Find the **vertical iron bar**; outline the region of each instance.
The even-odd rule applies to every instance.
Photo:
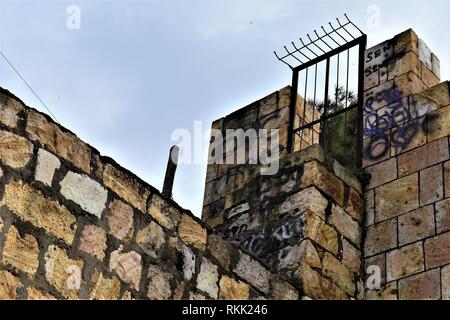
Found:
[[[316,64],[315,67],[315,75],[314,88],[313,105],[313,110],[312,121],[316,120],[315,119],[316,100],[316,96],[317,78],[317,68],[318,64]],[[314,144],[314,124],[312,127],[312,141],[311,145]]]
[[[297,70],[293,70],[293,74],[291,88],[290,104],[289,117],[288,134],[288,138],[287,145],[288,153],[291,153],[293,150],[293,143],[295,140],[293,136],[294,132],[294,125],[296,109],[298,78],[299,71]]]
[[[358,95],[357,118],[357,153],[358,158],[357,162],[360,168],[362,165],[362,161],[363,139],[363,114],[364,92],[364,59],[367,41],[367,36],[363,35],[361,38],[361,42],[359,45],[359,52],[358,75]]]
[[[305,83],[305,87],[304,96],[303,101],[304,99],[303,110],[302,125],[302,126],[305,125],[306,121],[305,122],[306,108],[306,102],[307,96],[306,98],[307,92],[308,72],[308,69],[310,68],[306,68]],[[302,131],[301,129],[300,144],[300,151],[302,148],[303,138],[303,134],[304,128]]]
[[[346,85],[345,98],[346,98],[345,105],[346,110],[348,107],[348,102],[349,92],[348,88],[349,78],[349,61],[350,49],[348,49],[347,52],[347,59],[346,78]],[[347,112],[345,112],[344,121],[344,144],[346,143],[347,139]]]
[[[324,110],[323,115],[327,116],[328,105],[329,101],[328,101],[329,81],[330,63],[330,59],[331,58],[327,57],[326,62],[325,81],[325,89],[324,106]],[[327,135],[326,128],[326,121],[324,121],[323,124],[323,130],[324,134],[322,135],[323,139],[323,147],[326,151],[326,133]]]
[[[174,180],[175,175],[177,167],[179,151],[179,147],[175,145],[171,147],[169,155],[163,187],[162,195],[166,197],[167,198],[172,198],[172,191]]]

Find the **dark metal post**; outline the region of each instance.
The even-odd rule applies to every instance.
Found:
[[[364,35],[361,37],[361,41],[359,45],[359,52],[358,87],[358,96],[357,117],[358,121],[357,122],[357,155],[358,157],[357,162],[360,168],[362,167],[363,145],[363,113],[364,107],[363,109],[364,99],[364,71],[365,53],[367,42],[367,37],[368,36]]]
[[[291,88],[290,105],[289,116],[288,139],[287,143],[288,153],[290,153],[293,151],[294,139],[294,127],[296,108],[297,96],[299,71],[297,70],[293,70],[293,74]]]
[[[162,194],[167,198],[172,198],[172,191],[174,180],[175,175],[177,167],[179,151],[179,147],[175,145],[171,147],[169,155],[165,177],[164,181]]]

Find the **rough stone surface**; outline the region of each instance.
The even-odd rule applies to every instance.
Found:
[[[16,299],[17,295],[17,289],[19,288],[21,284],[19,278],[16,277],[9,272],[5,270],[0,270],[0,300],[12,300]]]
[[[150,265],[149,268],[148,275],[149,283],[148,288],[148,292],[147,296],[153,300],[158,300],[169,299],[172,294],[170,283],[172,278],[172,274],[165,272],[155,265]]]
[[[243,282],[234,279],[227,276],[223,275],[220,280],[219,285],[220,290],[219,293],[219,299],[224,300],[249,300],[249,289],[250,289],[249,285]]]
[[[398,290],[397,285],[397,281],[396,283],[395,281],[388,284],[382,288],[378,290],[367,290],[365,294],[365,299],[368,300],[397,300],[397,294]]]
[[[362,222],[364,215],[364,201],[360,194],[356,192],[353,188],[349,188],[349,194],[347,202],[345,207],[345,211],[354,219],[360,223]]]
[[[365,170],[367,173],[371,174],[371,178],[367,186],[366,185],[366,190],[369,190],[391,181],[397,179],[397,163],[396,158],[391,158],[387,160],[382,162],[381,162],[369,167],[366,167]]]
[[[44,116],[34,111],[30,111],[28,114],[28,119],[26,127],[26,130],[32,140],[37,141],[44,145],[52,152],[72,163],[77,167],[87,173],[90,173],[90,165],[91,155],[90,148],[83,142],[74,135],[72,133],[61,130],[59,126],[46,120]]]
[[[134,229],[133,224],[133,208],[125,203],[119,200],[115,199],[109,205],[106,218],[108,223],[109,231],[115,238],[128,242],[132,239]]]
[[[329,203],[324,196],[314,187],[310,187],[301,191],[290,196],[281,204],[280,209],[280,214],[285,213],[289,213],[294,215],[304,213],[307,209],[314,213],[323,218],[324,218],[325,214],[325,209]]]
[[[30,161],[33,151],[33,146],[31,142],[24,138],[11,132],[0,130],[0,161],[6,165],[15,169],[24,167]]]
[[[65,298],[74,299],[78,299],[78,291],[80,288],[82,280],[82,270],[84,265],[83,261],[70,259],[65,250],[62,249],[55,245],[50,245],[45,255],[45,276],[48,282],[60,292]]]
[[[139,286],[142,270],[141,255],[133,251],[122,253],[122,248],[119,249],[111,253],[110,262],[110,271],[115,271],[121,280],[131,285],[135,290],[139,290]]]
[[[20,118],[19,113],[24,109],[21,103],[15,99],[11,98],[4,97],[2,96],[0,100],[0,122],[11,128],[16,128]]]
[[[20,181],[12,181],[6,185],[4,195],[1,204],[6,206],[22,220],[30,222],[38,228],[42,228],[51,234],[63,240],[70,245],[74,239],[75,231],[77,226],[75,217],[64,207],[59,205],[55,200],[47,199],[38,191]]]
[[[450,232],[447,232],[429,239],[425,240],[425,258],[426,268],[428,269],[444,265],[450,263]]]
[[[208,252],[224,267],[228,269],[230,266],[231,256],[232,251],[233,253],[233,248],[230,243],[224,240],[221,236],[212,234],[208,236]]]
[[[333,254],[337,254],[338,250],[338,236],[336,231],[325,223],[324,221],[311,212],[307,211],[302,216],[302,221],[304,225],[303,233],[304,239],[310,239],[317,243],[325,249],[333,253]]]
[[[205,228],[203,227],[191,217],[186,214],[182,214],[181,221],[178,230],[179,235],[180,239],[188,245],[191,245],[201,250],[204,250],[206,245],[207,233]]]
[[[105,277],[102,272],[96,271],[92,277],[91,284],[92,288],[90,294],[90,299],[95,300],[116,300],[120,299],[120,295],[121,285],[120,280],[114,276],[110,278]]]
[[[291,247],[287,247],[280,251],[279,256],[279,262],[277,266],[278,270],[284,270],[297,269],[302,263],[309,265],[310,267],[321,268],[321,263],[319,255],[316,249],[312,243],[308,240],[303,240],[300,245],[293,246]]]
[[[146,212],[147,201],[150,194],[150,192],[135,179],[136,178],[131,177],[124,172],[118,169],[110,164],[106,164],[103,171],[103,183],[122,198],[136,208],[142,212]]]
[[[35,180],[39,181],[43,183],[48,186],[52,185],[53,178],[54,176],[55,170],[59,168],[61,164],[58,158],[49,152],[43,149],[39,149],[38,153],[37,162],[35,173]]]
[[[353,274],[349,268],[344,265],[332,255],[328,253],[325,253],[322,263],[323,265],[323,274],[332,279],[339,287],[345,291],[350,295],[354,295],[356,289]]]
[[[450,265],[447,265],[441,268],[441,275],[442,293],[442,299],[445,300],[450,300]]]
[[[394,181],[379,187],[375,190],[375,221],[382,221],[412,210],[418,208],[419,204],[418,174],[413,174]]]
[[[437,233],[441,233],[450,230],[450,199],[445,199],[445,200],[438,202],[435,204],[436,212],[436,225]]]
[[[358,223],[354,220],[341,208],[333,204],[332,209],[332,213],[329,219],[329,223],[335,226],[339,233],[350,240],[354,245],[359,245],[361,238],[361,233],[360,228]]]
[[[159,195],[153,195],[151,201],[150,208],[149,206],[148,212],[160,225],[170,230],[171,230],[177,227],[180,220],[181,213],[175,208],[169,205],[166,200],[162,199]]]
[[[271,283],[272,291],[272,295],[271,293],[270,299],[279,300],[298,300],[299,296],[298,292],[293,286],[286,282],[280,279],[273,279]]]
[[[429,205],[398,217],[398,229],[399,245],[403,245],[425,238],[434,234],[435,227],[433,206]]]
[[[39,248],[37,240],[31,234],[26,234],[22,237],[20,236],[18,231],[15,226],[11,226],[10,228],[4,244],[3,256],[2,263],[13,266],[16,270],[24,272],[31,276],[35,274],[39,265],[38,257],[39,253]]]
[[[440,274],[439,269],[435,269],[399,280],[399,298],[402,300],[417,300],[430,299],[435,300],[440,298]]]
[[[424,264],[423,247],[421,242],[416,242],[416,243],[388,252],[386,257],[387,263],[387,280],[388,282],[414,274],[424,270]]]
[[[270,275],[269,271],[265,268],[257,261],[253,259],[249,256],[245,254],[241,254],[237,265],[234,270],[235,273],[243,279],[249,282],[249,283],[265,293],[269,292],[269,279]]]
[[[351,271],[356,273],[360,273],[361,263],[362,261],[361,252],[354,247],[351,243],[344,239],[343,238],[342,245],[343,248],[342,253],[342,263],[348,267]]]
[[[80,250],[93,256],[100,260],[103,260],[105,256],[105,251],[107,247],[106,240],[106,233],[101,228],[91,224],[92,225],[87,225],[83,228],[80,240],[79,248]]]
[[[61,194],[66,198],[75,202],[84,210],[100,218],[103,211],[107,200],[107,191],[97,182],[85,175],[82,175],[69,171],[65,177],[61,182]]]
[[[376,254],[396,247],[397,243],[397,221],[394,219],[390,219],[392,220],[385,221],[369,227],[366,232],[366,236],[364,246],[365,250],[364,251],[365,256],[371,256]]]
[[[304,266],[299,268],[295,274],[296,278],[300,280],[302,284],[304,294],[308,297],[321,300],[328,299],[348,299],[348,295],[341,289],[335,284],[328,279],[323,277],[317,272],[312,269],[308,266]]]
[[[183,271],[184,277],[188,282],[192,279],[195,274],[196,270],[196,257],[192,250],[188,247],[184,245],[182,245],[181,251],[183,255]]]
[[[38,289],[32,287],[28,287],[30,288],[27,288],[27,300],[55,300],[57,299],[53,296],[49,294],[45,293]]]
[[[201,263],[200,272],[197,278],[197,288],[207,293],[211,298],[217,299],[219,287],[218,286],[219,275],[217,266],[210,261],[206,258],[203,258]]]
[[[165,242],[165,234],[163,229],[155,222],[151,221],[147,226],[137,232],[136,241],[139,245],[144,251],[146,253],[152,257],[156,258],[161,247]]]
[[[436,202],[443,198],[443,185],[442,166],[443,165],[439,164],[432,167],[425,169],[420,172],[420,204],[421,206]]]

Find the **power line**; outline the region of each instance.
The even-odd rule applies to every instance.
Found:
[[[10,66],[14,71],[20,78],[34,95],[40,102],[50,114],[59,125],[59,122],[48,106],[47,106],[35,91],[22,76],[10,61],[0,49],[0,54]]]

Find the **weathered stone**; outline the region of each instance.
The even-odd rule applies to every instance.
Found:
[[[142,270],[141,256],[137,253],[135,251],[131,251],[126,253],[122,253],[122,248],[119,249],[111,253],[110,264],[110,271],[115,271],[121,280],[131,285],[135,290],[139,290],[139,286]]]
[[[217,266],[204,257],[201,264],[200,271],[197,278],[197,288],[207,293],[212,299],[217,299],[219,287],[218,286],[219,275]]]
[[[196,257],[192,250],[188,247],[182,243],[180,252],[181,251],[183,255],[183,272],[184,278],[188,281],[190,281],[195,274],[196,270]]]
[[[162,271],[158,266],[154,265],[149,265],[148,276],[149,282],[148,287],[148,291],[147,295],[150,299],[155,300],[164,300],[169,299],[172,294],[170,283],[172,279],[172,274]]]
[[[314,187],[310,187],[288,197],[281,205],[279,210],[280,214],[287,213],[294,215],[300,214],[308,210],[318,215],[319,217],[324,218],[325,216],[325,210],[328,204],[328,202],[324,196]]]
[[[398,221],[399,235],[399,244],[402,245],[416,241],[425,238],[434,234],[435,226],[433,210],[433,206],[430,205],[413,211],[398,217]]]
[[[229,269],[232,255],[234,249],[229,242],[225,241],[221,236],[212,234],[208,238],[208,250],[211,255],[216,258],[220,265],[225,269]]]
[[[60,184],[61,188],[61,194],[66,198],[76,203],[84,210],[100,218],[103,211],[107,200],[107,190],[101,185],[99,183],[85,175],[82,175],[69,171]]]
[[[427,133],[427,135],[429,142],[436,140],[440,138],[448,136],[450,133],[450,105],[447,106],[440,109],[435,112],[429,113],[429,116],[433,118],[432,127]]]
[[[33,151],[33,146],[31,142],[26,139],[22,137],[7,131],[0,130],[0,160],[6,165],[15,169],[24,167],[28,164],[31,158]]]
[[[416,242],[416,243],[388,252],[386,257],[387,265],[387,280],[388,282],[414,274],[424,270],[424,260],[422,242]]]
[[[180,220],[181,214],[176,208],[172,206],[165,200],[156,194],[152,196],[151,203],[147,212],[151,216],[162,226],[167,229],[172,230],[178,226]]]
[[[426,67],[422,64],[421,71],[421,78],[424,83],[427,87],[432,87],[440,83],[440,81],[439,77],[434,74],[433,71]]]
[[[399,299],[404,300],[423,300],[427,299],[436,300],[440,298],[440,274],[439,269],[436,269],[418,274],[404,279],[400,279],[398,284],[399,288]]]
[[[7,271],[5,270],[0,270],[0,300],[12,300],[16,299],[17,295],[17,290],[20,286],[21,284],[19,278],[16,277]]]
[[[150,257],[156,258],[161,247],[165,242],[165,234],[163,229],[155,222],[151,221],[147,226],[137,232],[136,241],[146,254],[147,253]]]
[[[332,213],[329,219],[329,223],[335,226],[339,233],[351,241],[354,245],[359,245],[361,238],[361,232],[359,224],[354,220],[341,208],[333,204],[332,209]]]
[[[105,251],[107,247],[106,240],[106,234],[102,228],[92,225],[87,225],[83,228],[80,240],[79,249],[80,250],[93,256],[100,260],[103,260],[105,256]]]
[[[43,149],[39,149],[38,153],[37,162],[35,173],[35,180],[39,181],[43,183],[48,186],[52,186],[53,177],[56,169],[60,169],[59,168],[61,164],[58,158],[49,152]]]
[[[450,300],[450,265],[447,265],[441,268],[441,276],[442,294],[442,300]]]
[[[55,300],[57,299],[53,296],[47,293],[42,292],[42,291],[37,289],[33,287],[28,287],[27,290],[27,300]]]
[[[269,284],[270,272],[265,268],[257,261],[253,259],[249,256],[245,254],[241,253],[237,265],[233,271],[240,277],[245,280],[253,286],[265,293],[269,293]]]
[[[411,51],[417,54],[418,54],[418,52],[419,44],[418,46],[419,39],[417,35],[412,29],[409,29],[395,36],[394,45],[394,52],[398,54],[406,53],[407,52]]]
[[[134,230],[133,223],[133,208],[125,203],[119,200],[115,199],[109,205],[106,218],[108,223],[109,231],[114,237],[120,240],[124,240],[125,242],[129,242],[133,235]]]
[[[420,68],[420,62],[417,55],[412,52],[408,52],[399,59],[397,59],[392,63],[388,64],[388,75],[389,73],[388,79],[390,80],[401,75],[406,73],[412,71],[419,76],[421,75]]]
[[[411,71],[411,72],[406,73],[397,77],[393,79],[394,83],[394,88],[398,89],[399,97],[402,99],[413,94],[419,93],[426,89],[426,86],[415,72]],[[410,144],[407,149],[413,148]]]
[[[20,118],[19,113],[24,109],[21,103],[15,99],[6,96],[2,94],[0,96],[0,122],[11,128],[16,128]]]
[[[260,100],[259,113],[259,117],[261,118],[277,110],[277,98],[278,92],[275,92],[271,94]]]
[[[276,266],[278,270],[289,269],[296,269],[302,264],[306,264],[314,268],[321,268],[321,263],[319,255],[316,249],[312,243],[308,240],[303,240],[300,245],[291,246],[284,248],[279,252],[278,257],[279,262]]]
[[[234,216],[238,215],[247,211],[250,209],[248,203],[245,203],[238,205],[229,210],[228,215],[228,219]]]
[[[1,216],[0,214],[0,235],[3,230],[4,224],[3,218]]]
[[[419,204],[418,173],[413,174],[386,184],[375,189],[375,221],[378,222],[397,216],[414,209],[418,208]]]
[[[342,289],[352,296],[354,295],[356,290],[355,281],[353,274],[350,269],[343,264],[332,255],[327,252],[324,255],[322,263],[323,265],[323,271],[324,275],[330,278]]]
[[[103,171],[103,183],[126,201],[136,208],[142,212],[146,212],[147,201],[150,194],[150,191],[145,188],[136,178],[132,177],[123,171],[117,168],[110,164],[106,164]]]
[[[347,202],[345,207],[345,211],[354,219],[360,223],[362,222],[364,214],[364,201],[361,195],[352,188],[349,189],[349,194]]]
[[[322,277],[319,273],[315,271],[308,266],[304,265],[295,272],[295,276],[302,284],[303,294],[313,299],[324,300],[330,299],[337,300],[348,299],[347,294],[340,288],[335,284],[326,278]]]
[[[446,161],[443,165],[444,183],[445,194],[445,198],[449,198],[450,196],[450,161]],[[447,139],[444,140],[447,142]],[[440,141],[439,139],[438,141]]]
[[[444,265],[450,263],[450,232],[447,232],[429,239],[425,240],[425,258],[426,268],[429,269]]]
[[[305,239],[310,239],[317,243],[324,248],[336,255],[338,251],[338,236],[335,230],[329,226],[322,220],[314,214],[308,211],[302,215],[302,222],[304,226],[303,235]]]
[[[438,202],[435,204],[436,212],[436,225],[437,233],[441,233],[450,230],[450,199],[445,199],[445,200]]]
[[[219,285],[220,290],[219,295],[219,299],[224,300],[249,300],[249,285],[243,282],[236,280],[225,275],[223,275],[220,280]]]
[[[365,299],[368,300],[397,300],[397,295],[398,291],[397,286],[397,282],[395,281],[388,284],[387,284],[382,288],[378,290],[367,290],[365,294]]]
[[[186,214],[182,214],[181,221],[178,229],[178,233],[181,240],[187,244],[204,251],[206,245],[207,233],[205,228],[204,228],[197,222],[191,217]]]
[[[103,273],[96,270],[92,277],[91,284],[90,299],[97,300],[116,300],[120,299],[121,282],[118,278],[114,276],[110,278],[106,278]]]
[[[186,287],[184,283],[182,282],[178,282],[176,286],[173,295],[173,300],[182,300],[184,295],[184,292]]]
[[[392,220],[385,221],[369,227],[366,232],[366,235],[364,245],[364,256],[371,256],[376,254],[396,247],[397,243],[397,223],[396,219],[390,219]]]
[[[37,240],[31,234],[26,234],[22,237],[20,236],[18,231],[15,226],[11,226],[5,240],[3,254],[2,262],[13,266],[17,270],[24,272],[31,276],[35,274],[39,265],[38,257],[39,253],[39,248]]]
[[[365,220],[365,226],[367,227],[374,224],[375,222],[375,214],[374,205],[375,207],[374,200],[374,190],[371,190],[364,193],[364,197],[365,215],[366,215]]]
[[[343,239],[342,242],[342,263],[348,267],[351,271],[359,274],[360,272],[361,265],[362,261],[362,256],[360,251],[355,248],[352,244],[345,239]]]
[[[398,168],[399,176],[402,177],[418,171],[430,166],[446,160],[449,158],[449,154],[448,143],[447,138],[442,138],[410,151],[402,154],[398,156]]]
[[[5,186],[5,190],[1,205],[5,205],[22,220],[30,222],[35,226],[43,229],[49,233],[63,240],[70,245],[73,241],[77,225],[75,217],[64,207],[59,205],[55,200],[47,199],[38,191],[20,181],[12,181]]]
[[[300,182],[300,187],[305,188],[310,186],[314,186],[322,190],[326,194],[330,196],[338,205],[343,206],[344,196],[344,183],[317,162],[318,161],[312,161],[304,164],[304,172]]]
[[[53,286],[66,298],[73,299],[77,299],[82,280],[82,270],[84,265],[83,261],[79,260],[70,259],[67,254],[66,251],[54,245],[50,245],[45,255],[45,275],[48,282]]]
[[[387,160],[365,168],[365,171],[371,175],[371,178],[369,182],[366,187],[366,191],[367,190],[374,188],[391,181],[397,179],[397,162],[396,158],[391,158]]]
[[[298,300],[299,296],[298,292],[293,286],[286,282],[280,279],[276,279],[271,282],[272,286],[272,292],[270,298],[270,299],[279,300]]]
[[[439,164],[432,167],[420,171],[420,206],[425,205],[441,200],[443,197],[443,185],[442,164]]]
[[[90,173],[90,167],[91,151],[88,145],[83,142],[77,137],[68,131],[64,131],[56,124],[47,121],[44,116],[34,111],[29,110],[26,130],[29,135],[31,140],[38,141],[52,152],[72,163],[77,167],[86,173]]]
[[[339,163],[338,161],[334,160],[332,165],[334,174],[340,179],[346,183],[349,187],[357,191],[358,195],[363,193],[362,186],[358,179],[351,173],[351,171]]]

